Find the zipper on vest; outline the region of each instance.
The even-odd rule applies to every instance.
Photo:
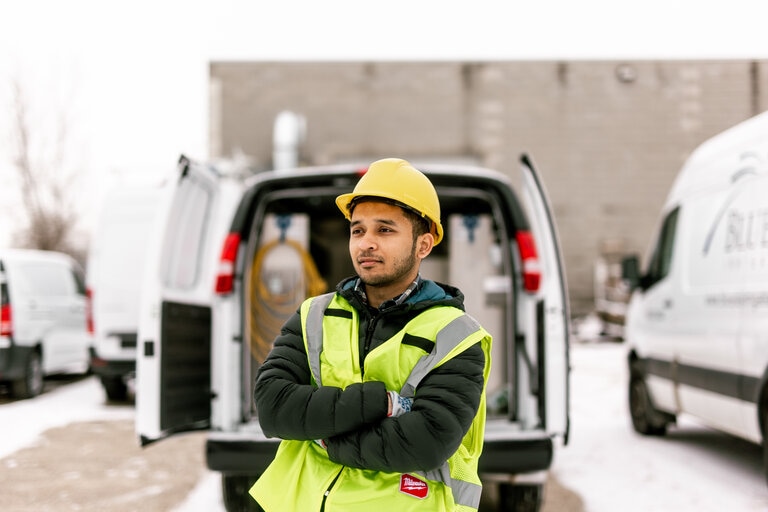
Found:
[[[360,355],[360,361],[359,361],[361,376],[365,375],[364,374],[364,362],[367,355],[370,349],[370,345],[375,327],[379,317],[379,315],[371,316],[367,327],[364,341],[364,345],[362,353]]]
[[[324,493],[324,494],[321,505],[320,512],[324,512],[325,511],[325,507],[326,501],[330,493],[336,482],[339,478],[343,469],[343,467],[337,474]]]

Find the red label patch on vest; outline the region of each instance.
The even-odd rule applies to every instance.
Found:
[[[424,499],[428,493],[428,487],[427,483],[417,478],[407,474],[402,474],[400,481],[400,492],[413,496],[420,499]]]

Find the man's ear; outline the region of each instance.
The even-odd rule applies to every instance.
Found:
[[[427,257],[431,252],[434,245],[434,236],[430,233],[426,233],[421,235],[417,238],[416,247],[417,247],[416,254],[420,259]]]

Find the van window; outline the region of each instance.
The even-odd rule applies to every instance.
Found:
[[[5,305],[10,303],[10,301],[7,284],[3,281],[4,282],[0,282],[0,305]]]
[[[649,287],[666,277],[669,273],[671,265],[674,249],[676,227],[679,211],[679,207],[671,211],[666,217],[663,222],[655,248],[650,261],[646,278],[646,287]]]
[[[85,277],[84,272],[79,266],[72,271],[72,275],[75,282],[76,292],[80,295],[85,296],[86,292]]]
[[[204,247],[206,242],[206,221],[208,217],[213,194],[211,190],[204,183],[189,176],[181,182],[178,192],[174,198],[167,231],[172,235],[166,238],[161,265],[161,280],[165,286],[175,289],[189,289],[195,285],[199,276]]]
[[[18,272],[14,272],[18,279],[14,279],[14,285],[18,286],[20,292],[33,296],[70,296],[76,293],[77,289],[75,278],[68,266],[50,262],[29,261],[18,263]]]

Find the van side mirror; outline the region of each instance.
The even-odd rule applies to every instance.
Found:
[[[636,255],[632,255],[622,258],[621,262],[622,274],[622,278],[627,284],[632,291],[641,284],[641,278],[639,261],[639,257]]]

